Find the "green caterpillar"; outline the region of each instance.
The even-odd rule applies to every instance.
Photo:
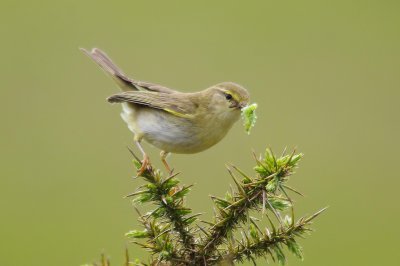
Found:
[[[248,105],[246,106],[241,109],[242,113],[241,114],[243,120],[243,124],[245,128],[245,131],[249,134],[252,127],[254,127],[257,117],[255,111],[258,106],[256,103],[252,103],[254,104]]]

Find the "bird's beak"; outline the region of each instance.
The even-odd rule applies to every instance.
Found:
[[[228,107],[232,108],[236,108],[240,110],[244,107],[247,106],[247,102],[239,102],[241,103],[237,102],[232,102],[230,106]]]
[[[242,109],[243,108],[249,104],[246,102],[242,102],[238,104],[238,108]]]

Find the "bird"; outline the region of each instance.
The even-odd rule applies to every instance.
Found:
[[[201,152],[213,146],[223,139],[235,123],[239,120],[242,108],[249,104],[249,92],[239,84],[232,82],[222,82],[197,92],[182,92],[159,85],[130,78],[109,58],[107,54],[98,48],[94,48],[89,51],[83,48],[79,49],[97,63],[117,84],[122,91],[107,98],[108,103],[120,103],[122,107],[121,116],[134,136],[133,140],[143,156],[137,175],[142,175],[150,166],[150,158],[144,150],[142,144],[143,140],[161,150],[160,154],[161,160],[167,170],[172,173],[166,159],[170,153],[181,154],[192,154]]]

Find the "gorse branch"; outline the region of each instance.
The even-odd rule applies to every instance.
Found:
[[[281,247],[285,244],[291,252],[300,259],[303,259],[302,249],[294,238],[304,235],[305,232],[312,231],[307,227],[311,224],[311,220],[318,216],[323,210],[307,218],[302,218],[293,225],[292,218],[286,215],[283,225],[278,230],[274,230],[271,232],[266,228],[264,232],[255,226],[251,226],[249,232],[250,236],[241,240],[241,242],[232,249],[232,246],[230,249],[231,254],[235,254],[232,259],[235,261],[242,261],[245,259],[253,260],[254,256],[259,257],[266,257],[270,255],[273,261],[277,260],[283,265],[286,261],[286,257]]]
[[[200,214],[190,215],[192,210],[184,206],[184,197],[190,190],[190,186],[179,186],[179,180],[175,178],[178,174],[173,174],[163,179],[161,172],[157,170],[148,169],[142,176],[148,183],[138,188],[137,191],[126,197],[134,197],[133,202],[139,204],[149,202],[153,203],[157,207],[145,215],[140,215],[139,220],[146,229],[143,231],[132,231],[127,233],[127,237],[140,238],[148,238],[150,242],[158,242],[158,244],[153,246],[152,254],[160,253],[159,260],[161,261],[168,258],[175,261],[181,258],[189,259],[194,257],[194,239],[193,230],[190,226],[197,218]],[[171,242],[171,232],[175,233],[179,239],[176,244]],[[136,167],[140,168],[140,163],[135,160]],[[152,230],[149,229],[148,223],[152,224]],[[164,242],[163,246],[159,246],[159,242]],[[147,248],[152,249],[148,245]]]
[[[126,234],[136,244],[150,252],[149,264],[138,262],[130,262],[127,254],[127,265],[233,265],[248,260],[256,264],[256,260],[260,258],[269,259],[284,264],[286,260],[286,249],[299,258],[303,258],[302,249],[296,240],[310,230],[311,223],[325,208],[309,217],[303,217],[295,221],[293,202],[289,194],[293,193],[301,195],[298,191],[287,185],[289,178],[294,172],[303,156],[301,153],[283,154],[279,157],[275,156],[271,150],[267,149],[264,155],[259,157],[254,156],[256,163],[254,175],[250,176],[234,165],[226,166],[235,186],[223,197],[211,196],[216,211],[212,222],[205,222],[205,226],[196,223],[200,214],[192,214],[192,210],[185,205],[185,199],[192,186],[181,185],[175,174],[164,177],[160,171],[149,168],[140,176],[147,182],[126,197],[132,198],[136,207],[145,203],[150,203],[154,206],[152,210],[143,215],[137,210],[143,230],[132,230]],[[268,221],[269,226],[262,228],[259,219],[251,216],[252,211],[261,213],[262,219]],[[137,168],[141,166],[140,162],[136,158],[134,162]]]
[[[241,175],[241,180],[238,179],[231,169],[231,167],[227,167],[230,174],[237,188],[233,193],[227,193],[224,199],[214,197],[214,203],[217,210],[216,220],[210,227],[211,234],[206,239],[204,243],[200,244],[201,248],[200,251],[203,256],[207,256],[218,262],[219,256],[216,252],[219,245],[227,240],[227,236],[241,224],[248,222],[248,215],[251,210],[263,210],[268,209],[277,219],[281,224],[281,219],[279,211],[283,211],[291,206],[290,198],[286,197],[287,194],[282,185],[284,184],[297,166],[298,161],[302,158],[302,154],[285,155],[277,159],[269,148],[267,150],[263,160],[255,158],[257,163],[255,170],[258,174],[253,178],[247,175],[237,167],[231,166],[237,173]],[[237,247],[232,250],[238,250]],[[282,196],[279,192],[285,195]]]

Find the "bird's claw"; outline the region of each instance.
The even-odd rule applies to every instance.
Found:
[[[149,157],[146,154],[141,162],[141,166],[138,170],[137,172],[137,176],[139,176],[143,175],[143,174],[146,170],[150,170],[151,168]]]

